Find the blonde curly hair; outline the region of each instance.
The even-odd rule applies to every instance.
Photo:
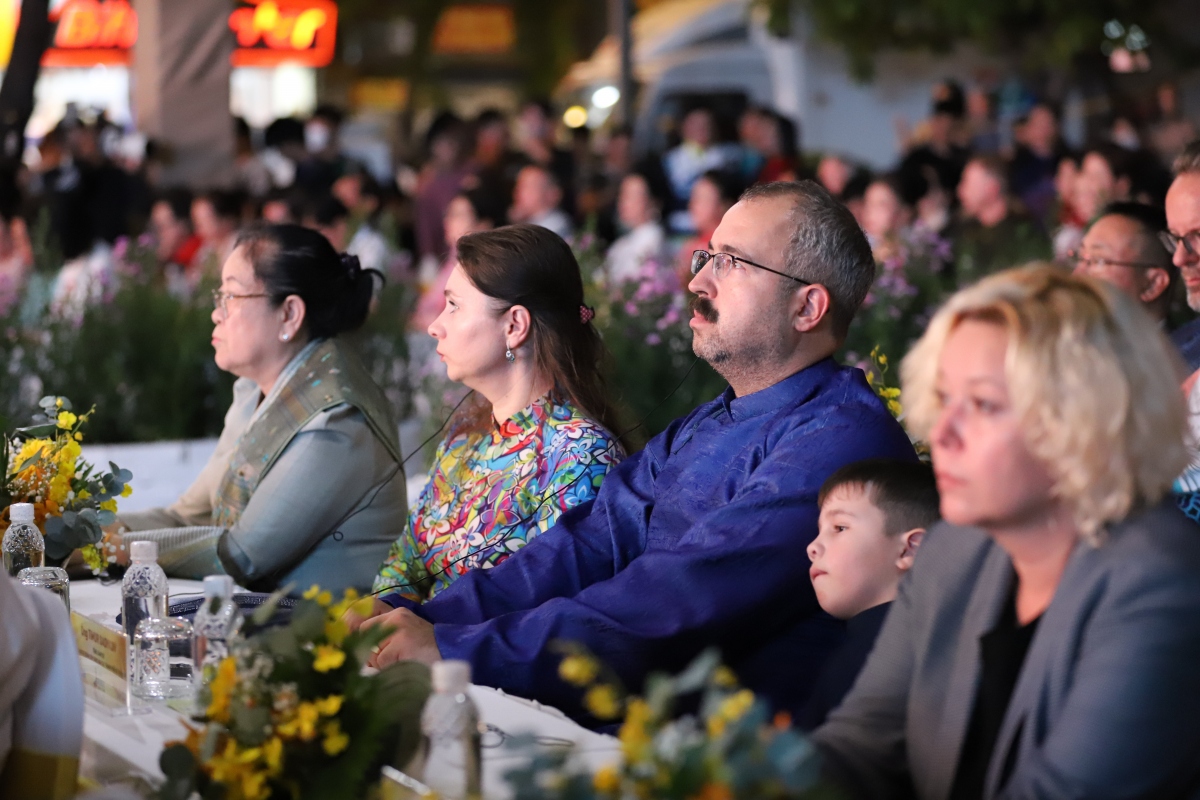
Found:
[[[1095,547],[1103,542],[1105,525],[1125,518],[1132,510],[1159,502],[1188,463],[1185,402],[1180,387],[1183,368],[1178,356],[1155,322],[1132,299],[1101,281],[1069,275],[1051,264],[1036,264],[991,276],[957,293],[937,312],[926,332],[902,363],[901,374],[911,431],[926,438],[940,411],[934,388],[941,354],[949,335],[964,320],[986,321],[1003,327],[1010,334],[1005,369],[1014,410],[1022,421],[1030,453],[1047,465],[1054,479],[1052,492],[1069,506],[1082,536]]]

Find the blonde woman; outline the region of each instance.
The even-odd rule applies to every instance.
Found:
[[[1169,343],[1135,302],[1096,280],[1069,276],[1047,265],[992,276],[952,297],[902,366],[911,423],[931,444],[944,522],[930,530],[863,671],[847,699],[815,734],[832,775],[846,784],[851,796],[932,798],[1191,797],[1200,785],[1200,530],[1164,498],[1185,462],[1183,403]]]

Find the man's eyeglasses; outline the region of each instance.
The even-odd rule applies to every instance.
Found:
[[[224,314],[228,314],[228,301],[232,299],[244,299],[260,297],[269,297],[270,295],[266,293],[260,293],[238,294],[223,292],[215,289],[212,293],[214,309],[220,310]]]
[[[739,264],[746,264],[797,282],[804,285],[812,285],[812,283],[792,276],[782,272],[727,253],[711,253],[705,250],[694,250],[690,268],[691,275],[696,275],[703,269],[706,264],[712,263],[713,276],[715,280],[719,281]]]
[[[1154,269],[1152,268],[1165,269],[1167,265],[1153,263],[1120,261],[1103,257],[1089,257],[1079,250],[1073,250],[1068,253],[1069,260],[1078,266],[1083,266],[1090,269],[1095,268],[1103,269],[1108,266],[1113,266],[1131,268]]]
[[[1177,236],[1169,231],[1161,231],[1158,235],[1160,240],[1167,251],[1173,255],[1177,250],[1178,246],[1182,243],[1187,253],[1192,256],[1200,255],[1200,230],[1194,230],[1181,236]]]

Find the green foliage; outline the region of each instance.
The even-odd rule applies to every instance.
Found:
[[[1141,0],[1015,0],[1011,2],[980,2],[965,0],[804,0],[803,6],[815,24],[818,35],[844,48],[855,76],[865,80],[873,76],[875,55],[884,49],[923,50],[946,53],[959,41],[970,41],[991,52],[1018,54],[1029,67],[1067,67],[1077,55],[1100,51],[1104,24],[1113,18],[1128,26],[1135,23],[1148,33],[1152,43],[1178,57],[1192,50],[1172,27],[1173,17],[1170,3]],[[773,7],[787,5],[788,0],[766,0]]]
[[[617,283],[609,282],[603,272],[603,255],[596,243],[585,234],[574,246],[584,277],[588,303],[596,309],[595,324],[612,356],[610,386],[616,399],[626,413],[630,425],[645,419],[635,438],[645,440],[662,431],[672,421],[689,413],[698,406],[713,399],[726,387],[726,382],[704,361],[697,359],[693,351],[686,295],[671,265],[648,261],[634,279]]]
[[[619,738],[623,757],[619,766],[605,766],[593,774],[574,760],[569,749],[558,748],[529,752],[525,763],[506,774],[516,800],[594,800],[598,798],[654,797],[663,800],[726,800],[739,799],[830,798],[829,788],[821,783],[817,751],[805,735],[793,729],[785,714],[772,718],[766,705],[747,690],[738,687],[734,673],[721,665],[718,652],[711,650],[700,654],[683,672],[675,676],[656,674],[649,676],[643,696],[624,698]],[[610,673],[579,645],[560,642],[556,648],[566,653],[559,670],[561,679],[586,691],[585,698],[597,692],[621,695],[622,689],[610,683]],[[533,749],[536,737],[513,737],[513,747]],[[699,697],[698,713],[680,714],[682,708],[694,707]]]
[[[87,308],[79,325],[69,320],[50,321],[43,331],[46,341],[35,366],[44,386],[55,393],[88,398],[98,409],[89,429],[92,438],[105,443],[194,438],[218,434],[232,396],[233,376],[218,370],[213,359],[211,309],[179,300],[148,281],[128,281],[108,302]]]
[[[190,730],[186,742],[170,744],[160,756],[160,767],[167,778],[158,795],[161,800],[183,800],[197,794],[205,800],[230,795],[255,800],[286,798],[320,800],[358,800],[367,795],[383,764],[405,764],[418,744],[420,712],[430,692],[429,668],[414,662],[400,662],[368,676],[361,670],[371,652],[393,629],[381,625],[350,632],[341,618],[350,607],[363,602],[350,590],[339,603],[314,586],[296,607],[287,626],[267,629],[262,627],[277,609],[279,593],[250,618],[244,634],[231,641],[230,656],[221,662],[202,690],[201,701],[207,709],[200,728]]]

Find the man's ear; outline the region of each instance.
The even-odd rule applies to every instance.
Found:
[[[819,284],[803,286],[796,293],[797,300],[794,321],[795,329],[801,332],[808,332],[816,329],[831,312],[831,297],[827,288]]]
[[[919,547],[925,533],[925,528],[915,528],[900,535],[902,547],[901,551],[896,563],[897,567],[902,571],[908,571],[912,567],[916,552]]]
[[[1157,300],[1166,292],[1170,285],[1170,276],[1168,270],[1163,267],[1145,270],[1146,286],[1139,294],[1139,299],[1144,303],[1151,303]]]

